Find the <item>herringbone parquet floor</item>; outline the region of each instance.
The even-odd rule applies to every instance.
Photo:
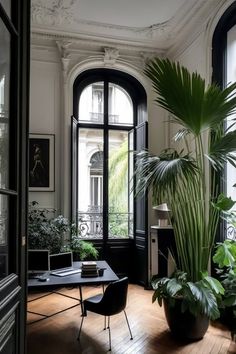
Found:
[[[143,354],[173,354],[177,353],[186,354],[217,354],[236,353],[235,345],[230,340],[230,333],[220,325],[210,326],[203,340],[193,343],[188,344],[179,342],[171,337],[168,329],[163,311],[158,305],[151,303],[152,291],[148,290],[144,290],[141,286],[135,285],[129,285],[129,290],[127,312],[134,338],[131,342],[128,330],[123,313],[117,315],[111,318],[112,349],[112,353],[121,354],[134,354],[138,353]],[[39,316],[28,314],[28,335],[27,334],[28,349],[28,354],[100,354],[108,352],[108,331],[103,330],[104,321],[102,316],[91,313],[85,318],[80,343],[76,340],[80,321],[80,307],[78,306],[72,309],[42,321],[33,324],[29,324],[30,322],[39,318]],[[28,303],[28,309],[32,311],[48,314],[58,311],[71,305],[76,304],[76,301],[56,294],[52,294],[41,299]],[[100,288],[85,287],[82,292],[85,298],[100,292]],[[78,297],[79,293],[79,289],[61,289],[60,291],[65,293],[71,296]],[[32,299],[40,294],[31,294],[28,299]]]

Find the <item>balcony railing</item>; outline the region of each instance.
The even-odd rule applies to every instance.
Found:
[[[104,118],[104,114],[102,113],[93,112],[89,112],[89,117],[90,121],[98,123],[102,123]],[[109,114],[109,122],[110,124],[114,124],[119,123],[119,115],[113,114]]]
[[[81,238],[86,239],[92,238],[93,239],[98,239],[103,238],[103,212],[99,211],[92,210],[88,212],[78,212],[78,225],[79,231]],[[110,212],[109,215],[109,238],[127,238],[133,235],[133,213],[118,213]]]

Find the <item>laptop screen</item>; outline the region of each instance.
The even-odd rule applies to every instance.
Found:
[[[68,252],[64,253],[54,254],[50,255],[50,270],[57,270],[65,268],[71,268],[73,264],[72,259],[72,252]]]
[[[43,250],[29,249],[28,252],[28,271],[29,273],[40,272],[44,272],[49,270],[49,250]]]

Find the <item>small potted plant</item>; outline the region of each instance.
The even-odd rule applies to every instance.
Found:
[[[75,261],[92,260],[96,260],[98,257],[98,252],[97,250],[92,243],[81,239],[78,234],[72,234],[71,239],[67,244],[64,249],[71,250],[73,253],[73,260]]]

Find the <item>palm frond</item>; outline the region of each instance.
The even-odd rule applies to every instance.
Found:
[[[156,102],[174,116],[173,120],[192,132],[196,136],[206,129],[210,128],[213,129],[219,125],[225,118],[235,112],[236,104],[236,99],[235,95],[236,83],[229,86],[223,91],[216,85],[212,85],[206,88],[205,82],[198,73],[194,73],[190,74],[187,69],[183,67],[178,63],[171,62],[167,59],[154,58],[147,66],[145,72],[146,76],[151,79],[153,88],[157,94]]]
[[[203,280],[200,280],[200,281],[194,284],[192,283],[188,283],[190,289],[195,298],[197,299],[200,306],[200,310],[202,314],[204,314],[209,317],[213,320],[218,318],[220,314],[219,312],[217,303],[216,298],[211,290],[205,285]]]
[[[142,151],[136,154],[136,169],[134,175],[136,182],[136,195],[142,194],[146,191],[153,185],[154,190],[154,194],[162,193],[160,192],[167,189],[174,193],[178,186],[181,182],[181,180],[188,179],[188,180],[192,179],[196,176],[198,169],[193,159],[187,154],[184,155],[182,152],[178,153],[177,151],[168,149],[163,152],[159,157],[152,154],[147,151]]]
[[[190,132],[188,129],[184,128],[180,129],[179,129],[176,134],[175,134],[173,138],[175,142],[179,141],[187,136]]]
[[[219,170],[223,168],[225,163],[228,161],[229,162],[235,167],[236,160],[236,156],[232,153],[236,152],[236,129],[235,131],[231,131],[224,135],[222,135],[215,139],[214,140],[210,145],[209,152],[206,156],[209,160],[214,168]]]

